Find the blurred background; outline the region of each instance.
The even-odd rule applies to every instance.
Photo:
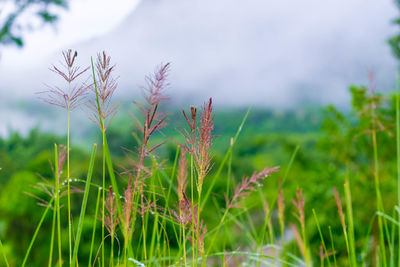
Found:
[[[378,135],[384,203],[389,206],[395,202],[395,152],[393,99],[400,49],[398,2],[390,0],[339,0],[331,1],[309,0],[296,1],[248,0],[236,1],[225,0],[0,0],[0,168],[0,234],[12,263],[17,266],[26,249],[42,210],[26,192],[46,198],[46,194],[31,187],[43,179],[52,177],[51,161],[54,143],[65,144],[66,128],[65,111],[42,102],[36,93],[47,89],[47,85],[57,84],[60,80],[49,68],[62,60],[62,51],[70,48],[78,51],[77,61],[82,67],[90,66],[90,59],[105,49],[116,66],[115,72],[119,78],[114,100],[121,108],[107,131],[111,153],[119,171],[129,161],[121,147],[132,149],[137,145],[130,113],[138,114],[132,101],[143,101],[141,86],[145,84],[145,78],[158,64],[170,62],[168,99],[162,108],[169,117],[167,129],[155,136],[155,143],[169,137],[181,141],[177,128],[184,125],[181,109],[188,110],[191,105],[199,106],[211,96],[215,105],[215,133],[218,137],[213,145],[215,166],[220,164],[249,107],[251,109],[231,158],[231,170],[223,170],[223,174],[230,173],[236,182],[243,176],[265,167],[279,165],[286,168],[296,147],[300,147],[285,186],[285,195],[289,202],[297,188],[304,188],[308,216],[312,207],[319,212],[321,226],[332,225],[333,233],[339,244],[344,245],[339,222],[329,221],[337,217],[333,194],[333,186],[342,187],[346,168],[350,166],[355,198],[353,206],[362,206],[355,216],[356,236],[362,240],[375,209],[371,165],[372,154],[370,137],[366,136],[371,118],[362,115],[371,99],[368,95],[370,88],[382,96],[377,114],[382,121],[382,130]],[[73,110],[71,132],[73,143],[71,164],[74,177],[84,177],[89,159],[88,152],[93,143],[101,143],[101,137],[95,124],[88,119],[86,106]],[[34,248],[30,266],[44,266],[49,245]],[[171,165],[176,154],[176,142],[170,141],[157,153]],[[278,179],[269,179],[264,190],[270,201],[276,196]],[[221,179],[216,183],[214,200],[224,206],[223,194],[226,181]],[[312,222],[309,231],[313,251],[319,251],[319,238]],[[210,220],[212,228],[213,211],[205,208],[204,216]],[[88,240],[82,240],[82,256],[88,251]],[[95,168],[94,180],[101,176],[100,165]],[[40,235],[38,242],[46,245],[49,239]],[[262,208],[259,204],[251,215],[257,216]],[[79,204],[71,210],[76,216],[79,212]],[[45,223],[44,228],[50,230],[51,223]],[[295,221],[289,210],[288,219]],[[73,202],[80,203],[78,194]],[[231,241],[237,237],[231,232]],[[339,251],[338,261],[344,255]],[[368,80],[373,72],[373,81]]]
[[[52,131],[63,127],[54,127],[54,119],[50,124],[46,106],[38,102],[35,92],[46,90],[45,84],[53,85],[58,77],[48,70],[51,64],[57,64],[61,59],[61,51],[70,48],[79,51],[78,61],[83,66],[90,65],[90,57],[104,50],[111,54],[119,79],[119,86],[115,95],[120,102],[125,99],[136,100],[141,96],[140,85],[144,84],[144,77],[162,62],[171,62],[170,87],[168,91],[171,105],[182,107],[201,103],[211,96],[218,107],[246,107],[253,105],[264,109],[289,110],[331,104],[346,108],[350,97],[347,89],[350,84],[359,84],[367,81],[367,70],[374,69],[377,88],[382,91],[394,89],[396,62],[387,41],[396,34],[395,20],[398,12],[394,1],[355,0],[349,1],[343,0],[323,2],[317,0],[295,1],[260,1],[198,0],[192,1],[126,0],[107,1],[103,0],[12,1],[3,0],[0,4],[0,25],[3,31],[0,37],[0,121],[0,135],[5,136],[14,129],[24,133],[35,126]],[[28,6],[18,11],[25,2]],[[15,14],[13,18],[7,27],[7,21]]]

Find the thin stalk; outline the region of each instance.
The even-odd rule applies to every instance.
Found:
[[[51,267],[52,265],[53,250],[54,244],[55,227],[56,223],[56,214],[57,212],[55,208],[54,207],[53,212],[52,226],[51,235],[50,251],[49,253],[48,266]]]
[[[190,161],[191,183],[191,201],[192,217],[192,221],[194,221],[194,178],[194,159],[192,153],[190,156]],[[197,249],[195,249],[195,233],[194,224],[192,224],[192,241],[193,246],[192,251],[193,249],[192,256],[193,257],[192,262],[193,266],[197,266]]]
[[[182,224],[183,238],[182,242],[183,244],[183,254],[184,266],[187,266],[186,259],[186,237],[185,228]]]
[[[283,220],[280,217],[279,219],[280,233],[281,237],[281,241],[282,255],[283,259],[285,259],[284,253],[285,251],[285,236],[284,229],[285,225]]]
[[[111,236],[111,243],[110,258],[110,267],[114,266],[113,265],[114,257],[114,232]]]
[[[159,214],[157,210],[155,212],[155,218],[154,218],[152,234],[150,249],[149,258],[153,260],[154,254],[155,240],[158,235],[158,224]],[[157,163],[153,154],[151,153],[150,153],[153,165],[153,168],[151,180],[151,185],[153,189],[152,192],[153,201],[157,201],[156,192],[155,187],[156,189],[155,183],[155,179],[158,174]],[[149,145],[148,143],[149,149],[151,149],[150,143]],[[169,199],[165,199],[165,200],[167,204],[168,200]],[[167,208],[168,203],[167,205],[166,203],[166,208]]]
[[[336,257],[336,253],[334,244],[334,240],[333,238],[331,226],[330,225],[328,226],[329,232],[331,243],[331,247],[333,255],[334,262],[334,266],[336,267],[337,265]]]
[[[59,174],[58,157],[58,148],[56,144],[54,144],[55,152],[55,186],[56,190],[55,195],[55,205],[56,205],[55,209],[57,213],[57,226],[58,246],[58,258],[59,266],[61,267],[62,265],[62,260],[61,233],[61,226],[60,219],[61,221],[60,210],[60,186],[59,182],[60,182],[59,178]]]
[[[197,246],[196,253],[197,255],[196,260],[196,264],[197,266],[198,251],[199,253],[200,245],[199,230],[200,222],[200,217],[201,201],[201,197],[202,185],[200,185],[200,186],[198,189],[198,201],[197,216],[197,220],[196,235],[197,241],[196,239]],[[204,260],[204,255],[200,255],[203,261],[203,265],[206,264]]]
[[[105,135],[104,126],[102,123],[102,148],[103,152],[102,169],[102,200],[103,198],[102,205],[102,237],[103,243],[105,240],[105,156]],[[102,252],[102,266],[104,267],[105,261],[104,262],[105,253],[104,248],[105,246],[103,244],[101,254]]]
[[[71,209],[70,204],[71,206],[70,193],[70,103],[68,99],[67,120],[67,170],[67,203],[68,221],[69,251],[69,262],[71,266],[72,260],[72,235],[71,214]]]
[[[390,261],[390,266],[393,267],[394,267],[395,257],[394,251],[395,241],[394,243],[397,227],[397,225],[393,223],[392,222],[391,233],[391,240],[389,246],[390,244],[389,250],[390,248],[390,256],[391,254]],[[396,211],[394,210],[393,210],[393,217],[394,219],[396,215]]]
[[[146,216],[142,215],[142,230],[143,244],[143,248],[144,262],[147,262],[147,257],[146,240],[146,236],[145,221],[145,217]],[[142,207],[143,205],[143,201],[142,202]],[[141,198],[143,199],[143,197]]]
[[[231,180],[232,163],[232,153],[229,153],[228,163],[227,180],[226,194],[226,198],[229,199],[230,186]],[[233,138],[231,138],[230,145],[230,147],[234,146],[233,145]],[[232,150],[233,148],[230,148],[232,152]]]
[[[275,243],[275,238],[274,234],[273,227],[272,223],[271,218],[269,215],[267,218],[264,218],[267,220],[268,230],[270,243],[273,244]],[[250,216],[249,217],[250,219]]]
[[[312,266],[312,260],[310,255],[309,250],[307,239],[306,233],[305,231],[305,227],[301,227],[302,235],[304,250],[304,255],[306,266]]]
[[[315,210],[316,209],[312,209],[313,215],[314,215],[314,219],[316,223],[317,228],[320,236],[324,251],[328,262],[328,266],[331,266],[331,264],[327,249],[325,243],[320,226]]]
[[[101,190],[98,190],[96,205],[95,212],[94,221],[93,219],[92,236],[91,245],[90,249],[89,262],[88,267],[92,266],[91,263],[93,251],[94,244],[95,238],[96,229],[97,219],[99,207],[101,192]]]

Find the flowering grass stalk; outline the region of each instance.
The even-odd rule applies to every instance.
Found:
[[[215,136],[212,135],[214,125],[213,121],[214,119],[212,103],[211,97],[208,102],[203,104],[200,119],[200,123],[197,127],[196,122],[197,110],[195,107],[191,107],[191,114],[190,119],[183,110],[183,114],[189,126],[189,131],[180,131],[186,140],[186,148],[194,159],[191,159],[191,169],[193,169],[192,160],[194,160],[197,177],[196,185],[198,198],[197,203],[198,208],[196,216],[193,212],[191,213],[198,218],[192,218],[192,221],[200,222],[201,204],[201,197],[204,180],[211,169],[211,155],[210,150]],[[203,264],[205,264],[204,255],[204,250],[201,249],[200,241],[197,238],[196,247],[196,253],[200,252],[203,259]],[[200,223],[198,223],[196,229],[196,236],[200,237]],[[194,187],[193,176],[191,173],[191,178],[192,188]],[[195,259],[197,264],[197,260],[198,256],[196,255]],[[192,202],[192,207],[194,207],[193,200]],[[193,192],[192,194],[192,201],[193,199]]]
[[[113,266],[114,256],[114,241],[116,232],[116,228],[118,224],[117,209],[115,198],[115,194],[113,191],[112,186],[109,186],[109,191],[105,200],[104,199],[107,213],[107,216],[105,216],[105,224],[110,236],[111,240],[110,261],[110,266]]]
[[[75,81],[89,69],[89,67],[82,69],[76,65],[77,52],[70,49],[69,50],[62,52],[64,61],[65,62],[61,63],[62,67],[58,67],[54,65],[49,69],[65,80],[67,84],[66,88],[63,89],[57,86],[49,87],[49,89],[38,93],[40,96],[39,98],[52,105],[59,106],[67,111],[67,170],[68,196],[67,194],[68,202],[68,213],[69,259],[70,265],[72,261],[72,233],[70,201],[70,127],[70,114],[73,109],[80,105],[87,94],[88,87],[83,85],[83,83]]]
[[[117,87],[116,79],[112,76],[116,65],[111,65],[111,58],[103,51],[100,55],[100,52],[97,57],[96,66],[94,66],[93,59],[91,61],[93,80],[94,82],[91,90],[95,93],[95,99],[88,102],[88,106],[91,111],[90,117],[97,125],[101,131],[102,135],[102,152],[103,150],[102,159],[102,200],[103,198],[102,207],[102,240],[105,241],[105,190],[106,160],[107,162],[108,151],[106,135],[106,130],[109,124],[117,112],[118,106],[111,104],[111,99]],[[105,263],[104,245],[101,249],[102,267]],[[117,190],[116,182],[112,180],[113,184]],[[96,80],[96,73],[98,78]],[[111,167],[109,162],[108,166]],[[112,175],[110,175],[111,179]]]
[[[165,88],[168,87],[167,79],[169,68],[169,63],[157,67],[153,74],[146,77],[146,86],[142,88],[146,102],[145,106],[137,102],[134,102],[141,112],[144,118],[143,124],[137,119],[136,121],[141,132],[141,141],[137,152],[139,160],[132,170],[135,175],[135,183],[139,184],[139,188],[140,203],[142,210],[141,214],[142,222],[143,254],[146,262],[147,258],[147,246],[146,241],[147,231],[145,225],[148,218],[147,212],[150,207],[146,207],[146,203],[144,191],[145,186],[144,181],[146,175],[150,175],[148,170],[145,166],[145,159],[155,150],[167,142],[165,141],[151,147],[149,142],[152,135],[162,129],[165,125],[166,116],[161,112],[159,112],[159,108],[160,102],[167,99],[164,95]],[[129,179],[133,179],[131,175]]]
[[[297,233],[297,240],[301,249],[307,266],[312,266],[311,256],[310,255],[306,233],[305,224],[305,214],[304,210],[305,202],[301,189],[298,189],[296,193],[296,200],[292,200],[293,206],[295,206],[297,213],[294,214],[300,224],[301,237]]]

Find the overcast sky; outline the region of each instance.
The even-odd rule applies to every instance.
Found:
[[[390,90],[394,80],[395,63],[386,40],[397,30],[390,22],[399,14],[392,0],[333,0],[329,1],[311,0],[296,1],[248,0],[244,1],[222,0],[148,0],[144,1],[120,0],[71,0],[71,10],[62,14],[58,28],[51,27],[26,35],[26,45],[22,50],[10,47],[4,50],[0,63],[0,95],[7,88],[19,97],[32,96],[34,92],[42,89],[44,82],[51,84],[54,77],[47,70],[49,65],[59,60],[61,50],[69,47],[78,49],[82,64],[89,62],[90,56],[103,49],[108,50],[116,63],[120,78],[120,89],[116,96],[136,97],[144,76],[161,62],[171,61],[172,65],[170,94],[177,100],[202,99],[211,96],[215,98],[217,104],[238,105],[258,104],[276,108],[291,106],[304,102],[344,104],[348,99],[348,84],[367,82],[367,69],[375,69],[378,85],[383,90]],[[25,79],[19,79],[23,73]]]
[[[217,105],[247,106],[253,104],[268,108],[298,108],[310,103],[319,105],[334,104],[344,107],[348,105],[349,96],[347,87],[351,84],[367,84],[367,70],[374,68],[378,90],[393,90],[396,63],[386,42],[398,30],[391,22],[399,13],[392,0],[304,0],[300,1],[286,0],[148,0],[141,1],[125,0],[71,0],[70,10],[62,14],[60,22],[56,28],[50,27],[26,35],[26,46],[22,49],[7,47],[3,50],[0,62],[0,98],[4,103],[11,99],[36,99],[34,93],[43,90],[44,83],[52,84],[56,77],[47,70],[50,65],[59,61],[61,49],[73,48],[79,50],[79,62],[87,66],[91,57],[103,49],[109,52],[117,66],[116,70],[119,76],[119,86],[116,96],[134,100],[140,95],[139,85],[143,84],[143,77],[161,62],[171,62],[170,88],[168,92],[174,101],[187,106],[193,103],[199,103],[211,96]]]

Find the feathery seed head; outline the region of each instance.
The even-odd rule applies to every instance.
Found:
[[[185,190],[187,185],[187,169],[186,152],[183,148],[180,153],[180,156],[178,166],[178,175],[177,179],[178,183],[178,193],[179,201],[181,202],[183,199],[183,195],[185,194]]]
[[[165,122],[167,117],[163,113],[159,111],[159,105],[161,101],[168,98],[164,95],[164,90],[168,85],[167,80],[170,63],[168,63],[157,68],[153,75],[146,76],[146,87],[143,88],[144,97],[146,101],[146,105],[144,105],[134,102],[143,115],[144,119],[143,123],[138,119],[136,117],[137,127],[141,132],[142,136],[142,140],[138,148],[139,161],[136,165],[134,169],[136,172],[138,179],[144,169],[144,160],[151,152],[167,142],[165,141],[148,148],[148,144],[151,136],[156,132],[164,128],[166,124]]]
[[[97,78],[95,84],[89,86],[95,95],[94,99],[89,100],[88,105],[90,111],[90,119],[96,123],[100,129],[103,127],[106,129],[111,121],[117,113],[119,106],[111,103],[112,97],[118,85],[117,80],[114,76],[115,65],[111,65],[111,57],[107,55],[105,51],[101,52],[103,53],[98,53],[96,62],[95,67]]]
[[[305,229],[305,218],[304,209],[305,203],[304,198],[302,194],[302,190],[299,188],[296,192],[296,200],[292,200],[293,205],[296,207],[297,211],[297,212],[295,215],[296,219],[297,218],[301,225],[302,229]]]
[[[262,184],[260,183],[272,173],[278,171],[279,167],[277,165],[276,167],[270,168],[266,168],[262,171],[257,173],[255,171],[251,177],[243,177],[242,181],[236,187],[234,191],[234,193],[231,199],[227,201],[227,207],[230,208],[237,207],[237,201],[241,198],[243,198],[247,196],[251,191],[255,191],[257,189],[254,189]]]
[[[81,83],[76,81],[76,79],[86,72],[90,68],[88,67],[82,70],[79,66],[76,66],[75,61],[77,56],[77,52],[70,49],[62,52],[64,60],[64,63],[61,63],[61,68],[54,65],[49,69],[61,77],[67,82],[67,87],[61,88],[58,86],[48,86],[49,89],[38,93],[41,100],[52,105],[58,106],[67,110],[71,110],[77,107],[83,100],[87,94],[88,87]]]
[[[341,203],[339,194],[335,186],[334,188],[334,192],[337,208],[338,206],[338,212],[339,216],[343,229],[347,228],[346,227],[345,220],[345,216],[343,212],[343,208]]]
[[[105,202],[105,206],[106,210],[105,219],[104,223],[107,229],[112,237],[114,236],[116,227],[118,223],[118,219],[116,215],[117,207],[117,203],[115,200],[115,195],[113,191],[112,186],[110,186],[107,195]]]

